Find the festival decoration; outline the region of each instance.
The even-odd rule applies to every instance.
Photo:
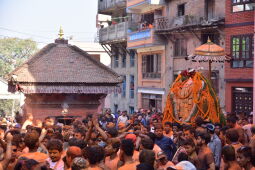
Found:
[[[196,117],[199,116],[206,120],[207,119],[214,123],[220,122],[221,112],[220,105],[216,94],[209,80],[206,78],[199,72],[193,70],[189,71],[184,70],[181,74],[180,73],[170,88],[166,104],[164,111],[164,116],[163,121],[166,122],[166,121],[175,122],[182,124],[193,124]]]

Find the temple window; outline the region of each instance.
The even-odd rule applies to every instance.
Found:
[[[183,39],[176,39],[174,46],[175,47],[174,50],[174,56],[187,56],[187,40]]]

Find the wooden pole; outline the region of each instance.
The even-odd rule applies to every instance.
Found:
[[[211,84],[211,66],[212,62],[213,61],[209,60],[209,78],[208,78]]]

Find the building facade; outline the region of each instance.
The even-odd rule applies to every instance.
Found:
[[[164,109],[169,88],[172,83],[180,72],[191,68],[201,70],[206,74],[208,71],[208,63],[193,63],[184,59],[194,52],[195,48],[206,42],[209,38],[215,43],[223,47],[225,46],[224,29],[225,6],[221,0],[196,0],[192,1],[184,0],[177,0],[167,1],[161,0],[157,1],[135,0],[129,0],[127,3],[127,12],[131,14],[128,32],[128,49],[134,49],[137,51],[138,69],[138,106],[144,108],[150,109],[155,108],[160,110]],[[214,63],[212,67],[213,73],[211,78],[215,89],[220,99],[221,106],[223,109],[225,105],[224,72],[224,64],[220,63]]]
[[[117,112],[119,110],[126,110],[130,113],[133,113],[136,108],[137,110],[137,97],[136,93],[137,87],[137,63],[136,54],[134,50],[127,50],[127,39],[128,21],[128,17],[126,11],[126,0],[98,0],[98,15],[97,19],[99,35],[99,42],[111,58],[111,68],[120,75],[122,76],[123,82],[121,86],[123,92],[110,95],[110,107],[113,112]],[[107,18],[107,20],[102,19],[100,18]]]
[[[225,64],[225,71],[226,91],[225,95],[226,99],[226,111],[238,114],[241,113],[249,114],[253,109],[253,80],[254,78],[253,73],[254,51],[254,1],[250,0],[226,0],[226,9],[225,7],[226,14],[225,25],[226,51],[232,58],[231,62]]]

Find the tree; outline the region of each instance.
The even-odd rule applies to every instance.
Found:
[[[38,50],[36,42],[33,41],[29,39],[9,38],[3,38],[5,39],[0,39],[0,77],[4,77],[4,76],[12,71],[19,66],[24,62]],[[19,102],[12,100],[0,100],[0,116],[5,114],[9,114],[10,115],[13,108],[16,112],[19,108]]]
[[[7,74],[9,73],[19,66],[37,51],[37,46],[36,42],[30,39],[9,38],[8,38],[3,38],[5,39],[0,39],[0,77],[2,77]]]

